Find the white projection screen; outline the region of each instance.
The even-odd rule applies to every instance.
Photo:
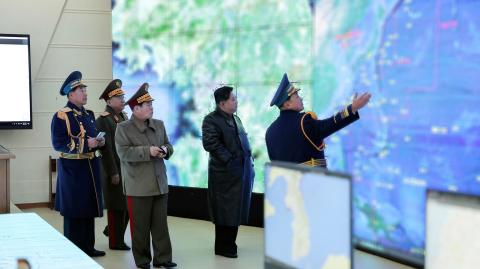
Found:
[[[0,129],[32,129],[31,93],[30,53],[30,35],[23,35],[0,34],[0,125]]]

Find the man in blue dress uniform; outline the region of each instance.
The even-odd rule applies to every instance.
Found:
[[[280,115],[268,128],[266,134],[266,140],[267,148],[270,160],[290,162],[313,166],[327,167],[324,151],[325,145],[323,140],[330,135],[359,119],[358,110],[365,106],[369,101],[371,94],[365,93],[359,96],[355,95],[353,102],[342,110],[331,117],[322,120],[318,120],[315,112],[300,112],[304,110],[302,98],[298,94],[299,89],[289,82],[287,74],[284,74],[279,86],[271,102],[270,106],[276,105],[280,110]]]
[[[79,71],[74,71],[67,78],[60,89],[60,95],[68,97],[67,105],[54,114],[51,125],[51,131],[52,143],[55,150],[61,152],[57,164],[58,170],[55,209],[64,217],[64,235],[88,255],[93,257],[104,256],[106,252],[95,250],[94,245],[95,241],[94,232],[94,217],[103,217],[103,208],[100,176],[100,162],[95,153],[96,149],[103,146],[105,142],[104,138],[96,138],[98,133],[93,112],[84,108],[87,101],[86,85],[81,81],[82,75]]]

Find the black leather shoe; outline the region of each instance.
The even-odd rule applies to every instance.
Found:
[[[107,238],[109,235],[108,226],[106,226],[103,231],[103,233]]]
[[[125,244],[121,245],[112,247],[109,247],[110,249],[115,250],[123,250],[127,251],[131,249],[130,247]]]
[[[147,264],[143,265],[137,265],[137,268],[146,269],[150,269],[150,264]]]
[[[238,257],[237,253],[220,252],[219,252],[215,252],[216,255],[225,256],[223,257],[232,258],[236,258]]]
[[[106,253],[103,251],[101,251],[94,249],[93,252],[89,253],[88,255],[91,257],[98,257],[105,256]]]
[[[173,262],[169,261],[168,262],[164,262],[159,264],[155,264],[154,262],[153,266],[157,268],[173,268],[177,266],[177,264]]]

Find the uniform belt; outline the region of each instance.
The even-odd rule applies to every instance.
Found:
[[[311,158],[313,159],[306,161],[300,164],[303,165],[315,167],[318,166],[325,168],[327,167],[327,164],[326,159],[315,159]]]
[[[75,153],[62,153],[64,152],[60,153],[60,157],[66,159],[91,159],[95,158],[95,152],[81,153],[73,154]]]

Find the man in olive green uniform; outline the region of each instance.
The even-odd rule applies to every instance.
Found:
[[[115,146],[115,133],[117,124],[128,119],[127,115],[123,111],[125,105],[124,92],[122,89],[122,80],[116,79],[110,82],[102,94],[99,99],[104,99],[107,105],[105,110],[96,121],[98,131],[105,132],[105,146],[101,148],[103,169],[104,173],[102,179],[102,183],[105,206],[108,214],[108,224],[109,248],[115,250],[131,250],[124,242],[124,236],[128,221],[128,216],[126,198],[123,189],[123,183],[121,178],[120,161]]]
[[[132,251],[136,265],[140,268],[149,268],[152,257],[150,250],[150,234],[152,235],[153,255],[153,267],[171,268],[177,266],[172,261],[172,252],[167,223],[167,210],[168,188],[166,169],[164,161],[170,158],[173,153],[173,148],[169,141],[163,121],[152,118],[153,114],[152,99],[147,90],[149,85],[145,82],[139,89],[127,102],[133,112],[131,119],[121,123],[117,127],[115,139],[117,151],[121,161],[121,167],[130,218],[130,222],[132,241]]]

